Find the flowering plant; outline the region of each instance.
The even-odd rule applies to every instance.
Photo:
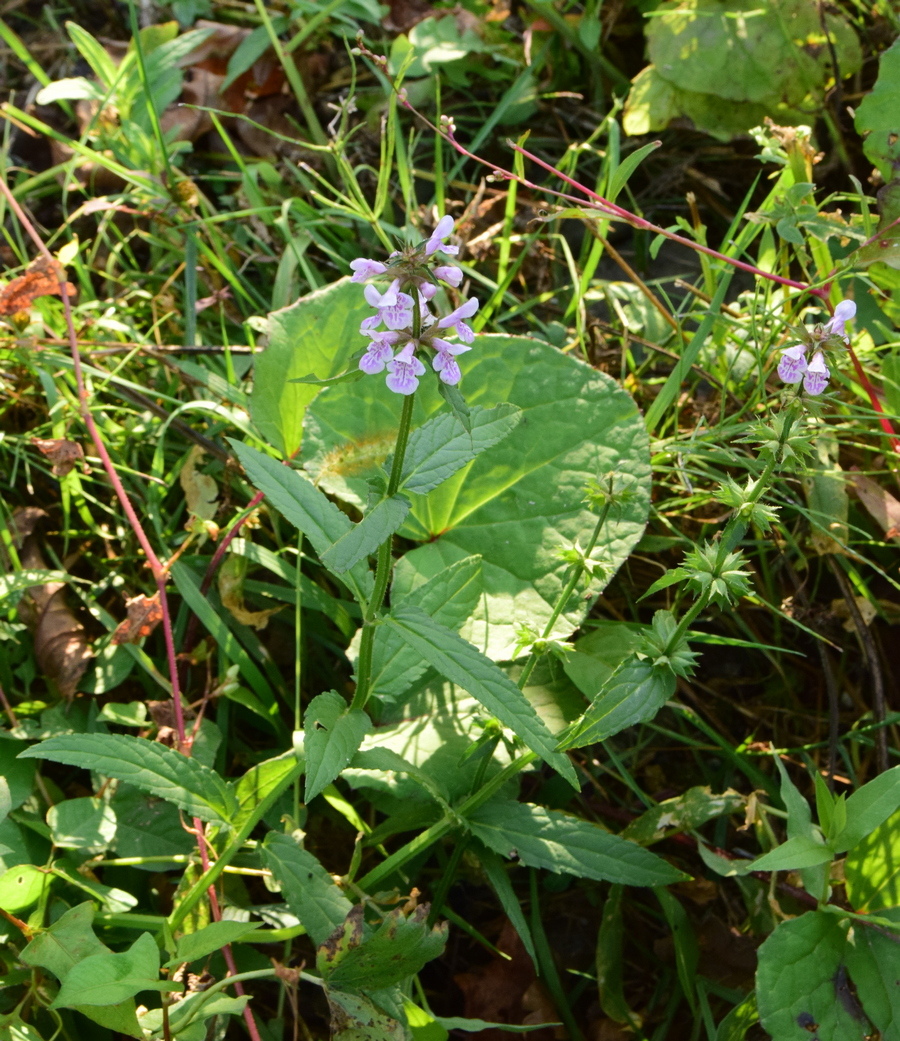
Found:
[[[800,339],[798,344],[782,350],[777,373],[786,384],[797,384],[802,380],[805,391],[811,395],[819,395],[824,391],[831,374],[826,362],[826,352],[842,349],[850,342],[845,330],[846,322],[852,320],[856,313],[856,303],[847,299],[838,304],[832,318],[824,325],[818,324],[811,330],[804,328],[797,333]],[[812,351],[811,359],[807,362],[807,354]]]
[[[418,356],[419,351],[431,352],[431,366],[443,383],[453,386],[460,382],[461,372],[456,357],[470,349],[475,334],[465,320],[475,314],[480,303],[472,297],[442,316],[433,306],[441,282],[457,289],[462,282],[462,271],[455,265],[446,263],[440,255],[451,256],[458,254],[459,247],[444,243],[455,225],[451,216],[444,215],[426,242],[391,254],[386,263],[370,259],[358,259],[351,262],[352,281],[362,283],[374,278],[392,279],[384,292],[369,283],[364,290],[366,300],[376,312],[362,321],[359,331],[371,340],[359,363],[359,368],[368,375],[387,370],[386,384],[394,392],[405,396],[414,393],[426,368]],[[438,334],[446,330],[461,342],[453,343]]]

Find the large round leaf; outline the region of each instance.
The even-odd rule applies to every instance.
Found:
[[[480,335],[463,361],[464,377],[462,392],[468,404],[489,407],[508,400],[523,410],[523,419],[511,434],[426,496],[417,496],[401,535],[426,544],[407,554],[395,573],[395,591],[405,593],[453,562],[475,553],[483,556],[484,597],[461,633],[496,660],[512,657],[521,624],[542,630],[563,585],[568,565],[558,554],[578,541],[584,547],[597,519],[584,502],[585,484],[615,469],[633,478],[633,494],[627,503],[613,508],[593,556],[610,567],[579,587],[558,623],[554,634],[565,637],[579,625],[590,605],[640,537],[648,512],[650,475],[647,434],[633,399],[607,376],[537,340],[525,337]],[[360,382],[336,385],[323,391],[309,408],[305,422],[304,463],[324,489],[360,506],[367,500],[369,479],[393,447],[402,400],[378,376]],[[446,406],[430,373],[423,378],[415,402],[414,428]]]

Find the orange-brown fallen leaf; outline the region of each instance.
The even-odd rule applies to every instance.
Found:
[[[117,645],[127,643],[138,643],[151,634],[163,618],[163,613],[158,592],[150,597],[140,594],[126,601],[127,617],[115,630],[111,639],[111,643]]]
[[[31,443],[51,462],[53,475],[61,477],[69,473],[77,463],[84,460],[84,454],[81,445],[76,442],[65,439],[50,439],[32,438]]]
[[[42,254],[31,263],[24,274],[13,279],[0,291],[0,315],[5,316],[28,310],[36,298],[47,295],[61,295],[60,283],[64,276],[63,266],[57,260],[49,260]],[[70,297],[74,297],[76,290],[74,284],[65,282],[66,291]]]

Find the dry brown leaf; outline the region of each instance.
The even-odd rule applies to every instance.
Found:
[[[18,607],[19,615],[33,633],[35,657],[41,673],[55,684],[63,697],[71,699],[77,691],[78,685],[93,654],[88,645],[84,629],[66,602],[66,584],[59,582],[49,582],[29,588]],[[21,546],[19,555],[23,569],[46,569],[47,565],[41,552],[35,525],[47,513],[36,506],[15,510],[12,518],[17,540]]]
[[[127,643],[138,643],[150,635],[162,620],[163,616],[159,592],[150,597],[141,594],[126,601],[127,617],[115,630],[111,639],[111,643],[117,645]]]
[[[65,439],[51,439],[31,438],[31,442],[52,464],[52,473],[56,476],[62,477],[69,473],[77,463],[84,460],[84,454],[81,445],[76,442]]]
[[[851,473],[850,479],[862,504],[885,533],[886,538],[900,539],[900,501],[871,478],[860,473]]]
[[[49,260],[42,254],[31,263],[24,274],[13,279],[0,291],[0,314],[5,316],[28,310],[36,298],[47,295],[61,295],[60,281],[64,278],[64,268],[57,260]],[[66,291],[70,298],[75,297],[76,291],[74,284],[65,282]]]
[[[243,599],[243,584],[247,568],[246,559],[231,553],[219,571],[217,583],[222,603],[239,622],[260,630],[266,627],[271,616],[281,610],[283,605],[274,608],[251,611],[245,607]]]
[[[190,451],[179,476],[179,481],[184,492],[188,511],[191,516],[185,526],[187,530],[195,530],[197,526],[194,519],[199,519],[201,528],[215,538],[219,532],[211,522],[218,508],[218,486],[213,478],[198,471],[197,465],[205,454],[201,446],[195,445]]]

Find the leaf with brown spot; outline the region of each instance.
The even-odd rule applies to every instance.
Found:
[[[127,617],[115,630],[110,642],[115,645],[127,643],[138,643],[151,634],[163,618],[163,613],[158,592],[149,597],[141,594],[126,601]]]
[[[24,274],[15,278],[0,291],[0,315],[5,316],[28,310],[36,298],[47,295],[61,295],[61,283],[64,279],[64,268],[58,261],[50,260],[41,255],[31,263]],[[72,298],[76,293],[75,285],[65,282],[66,293]]]
[[[31,438],[31,442],[52,464],[52,474],[59,477],[67,475],[79,461],[84,461],[84,454],[81,445],[76,442],[65,439],[51,439]]]

